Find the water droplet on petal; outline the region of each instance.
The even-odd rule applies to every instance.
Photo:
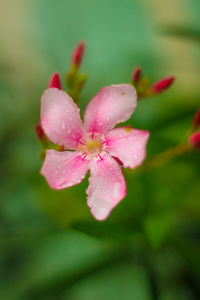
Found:
[[[64,130],[65,128],[65,124],[64,120],[61,124],[62,129]]]
[[[116,201],[120,196],[120,187],[119,183],[115,183],[112,191],[112,196]]]

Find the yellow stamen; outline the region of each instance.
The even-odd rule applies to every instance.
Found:
[[[87,143],[87,147],[88,151],[92,151],[92,152],[100,148],[100,145],[99,141],[90,141]]]

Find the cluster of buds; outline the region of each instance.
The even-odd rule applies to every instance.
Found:
[[[200,108],[199,108],[196,113],[192,121],[191,133],[188,140],[190,144],[191,144],[193,148],[198,149],[200,149]]]
[[[138,67],[134,69],[131,75],[131,82],[135,87],[137,91],[139,99],[153,96],[161,93],[168,89],[172,84],[174,81],[174,76],[167,77],[160,80],[152,84],[150,84],[148,79],[142,76],[142,72],[141,68]]]
[[[88,77],[87,74],[80,74],[79,71],[80,68],[82,63],[85,50],[85,42],[81,42],[77,44],[77,45],[74,49],[71,56],[70,69],[68,73],[66,75],[66,83],[68,90],[68,94],[73,98],[76,103],[79,101],[80,93]]]

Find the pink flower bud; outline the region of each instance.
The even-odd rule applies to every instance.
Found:
[[[157,82],[153,85],[152,84],[152,89],[155,94],[157,94],[161,93],[167,89],[171,86],[175,78],[173,77],[175,76],[170,76],[172,77],[168,77],[161,80]]]
[[[196,113],[193,119],[192,124],[194,129],[196,129],[200,124],[200,108],[199,108]]]
[[[192,143],[192,146],[196,149],[200,149],[200,131],[199,131],[195,133],[190,136],[189,141],[191,145]]]
[[[140,80],[141,76],[141,68],[137,67],[139,68],[134,69],[132,73],[131,79],[132,83],[136,83]]]
[[[35,126],[35,130],[38,138],[39,140],[43,140],[45,138],[45,134],[40,124],[36,124]]]
[[[55,74],[51,77],[53,78],[51,79],[48,87],[51,88],[56,88],[61,90],[62,89],[61,82],[60,78],[59,73],[53,73]]]
[[[72,65],[80,66],[82,62],[83,57],[85,49],[85,44],[86,46],[85,42],[82,42],[78,43],[76,47],[74,49],[72,53],[71,60]]]

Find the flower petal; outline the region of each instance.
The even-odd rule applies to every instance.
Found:
[[[80,116],[79,109],[70,96],[63,91],[56,88],[48,88],[43,94],[41,100],[41,125],[44,129],[45,133],[50,140],[56,144],[63,145],[69,149],[75,149],[82,134],[82,122]]]
[[[146,146],[149,136],[149,132],[147,131],[135,129],[127,127],[119,127],[121,128],[116,128],[107,133],[105,138],[106,142],[106,150],[112,155],[116,157],[123,163],[124,167],[129,167],[133,169],[142,163],[145,158],[146,154]]]
[[[86,109],[84,117],[84,121],[85,129],[89,132],[95,132],[104,133],[111,129],[118,123],[123,122],[129,119],[135,108],[137,103],[137,97],[135,88],[129,84],[123,84],[119,85],[113,85],[106,87],[102,88],[98,94],[91,100]]]
[[[126,193],[126,185],[124,177],[121,171],[120,165],[108,154],[105,154],[101,160],[95,161],[91,161],[91,176],[89,179],[89,186],[87,190],[88,198],[87,203],[90,208],[92,215],[98,220],[102,220],[106,219],[114,207],[125,197]]]
[[[81,155],[77,151],[73,152],[67,151],[60,152],[53,150],[47,150],[45,160],[42,168],[41,173],[46,179],[51,188],[58,190],[66,188],[75,185],[79,183],[83,180],[87,173],[89,169],[89,160],[83,159]]]

